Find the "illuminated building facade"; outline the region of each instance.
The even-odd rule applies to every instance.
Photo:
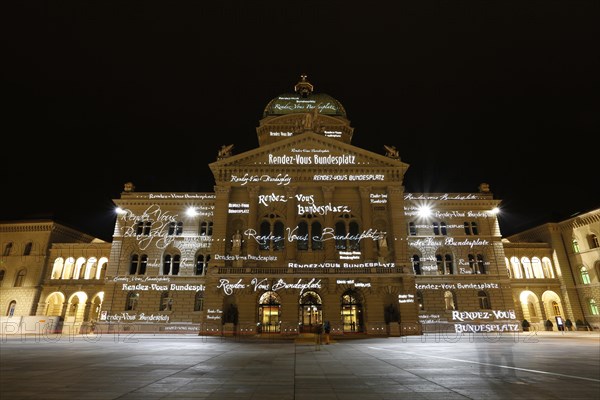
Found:
[[[500,204],[485,183],[472,193],[405,193],[404,175],[408,168],[394,146],[382,145],[383,155],[352,146],[353,129],[342,105],[330,95],[315,92],[304,76],[290,93],[281,94],[268,103],[257,128],[258,148],[234,155],[232,145],[222,146],[210,168],[215,179],[214,193],[137,192],[129,182],[119,198],[114,200],[119,209],[112,242],[87,249],[85,245],[57,243],[47,252],[49,256],[38,273],[41,284],[29,315],[23,308],[22,315],[57,316],[75,330],[122,331],[252,335],[259,334],[296,335],[314,331],[323,321],[330,321],[333,335],[410,335],[425,332],[460,332],[519,331],[524,317],[538,324],[557,315],[575,320],[596,321],[600,297],[597,236],[600,232],[597,210],[584,219],[552,225],[545,236],[543,226],[531,244],[527,233],[503,241],[494,209]],[[597,244],[583,252],[565,254],[560,241],[568,238]],[[534,266],[513,268],[510,263],[515,257],[521,262],[526,253]],[[7,307],[14,297],[3,292],[0,306]],[[570,265],[585,265],[589,281],[584,280],[582,270]],[[579,271],[581,282],[569,277]],[[14,240],[4,235],[2,245]],[[3,267],[0,274],[15,273]]]
[[[555,330],[559,321],[565,322],[568,318],[577,328],[600,330],[600,209],[589,211],[557,223],[548,223],[508,237],[504,244],[507,270],[510,277],[516,309],[521,309],[524,318],[541,330],[545,321],[551,321]]]

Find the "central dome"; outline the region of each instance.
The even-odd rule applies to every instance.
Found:
[[[296,93],[286,93],[278,96],[270,101],[265,108],[263,113],[263,117],[300,113],[306,113],[311,112],[317,107],[319,114],[346,117],[346,113],[344,108],[341,103],[329,95],[324,93],[313,93],[313,85],[306,80],[307,76],[302,74],[300,81],[294,87]]]

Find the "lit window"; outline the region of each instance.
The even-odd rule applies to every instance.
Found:
[[[590,284],[591,282],[590,278],[589,273],[586,267],[582,266],[580,269],[580,273],[581,279],[582,284]]]
[[[446,291],[444,294],[445,308],[447,310],[456,310],[457,308],[456,300],[455,295],[454,293],[450,291]]]
[[[574,238],[572,242],[573,252],[575,253],[579,253],[580,251],[579,245],[577,240],[575,239]]]
[[[589,302],[588,302],[591,314],[594,315],[600,315],[599,307],[594,299],[589,299]]]

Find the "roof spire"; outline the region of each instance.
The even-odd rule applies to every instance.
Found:
[[[294,87],[295,92],[300,94],[302,97],[306,97],[313,92],[313,85],[309,82],[307,80],[307,74],[303,74],[299,77],[301,78],[300,80]]]

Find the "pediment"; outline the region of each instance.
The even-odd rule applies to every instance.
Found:
[[[400,168],[404,171],[408,168],[408,164],[402,162],[398,159],[379,154],[330,138],[311,132],[306,133],[285,139],[242,153],[219,160],[209,165],[214,174],[218,169],[239,168],[272,167],[279,169],[296,169],[305,167],[330,168],[342,169],[347,168]]]

